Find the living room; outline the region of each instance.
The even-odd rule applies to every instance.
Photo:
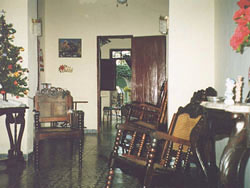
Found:
[[[188,1],[180,0],[159,0],[155,1],[149,0],[128,0],[128,7],[124,4],[117,6],[116,0],[52,0],[27,1],[1,0],[1,9],[4,9],[7,22],[12,23],[17,32],[15,36],[15,44],[23,47],[23,65],[29,69],[29,92],[28,97],[18,99],[29,106],[26,115],[26,123],[22,143],[22,150],[26,156],[33,151],[33,98],[37,90],[38,82],[50,83],[54,86],[68,89],[72,94],[75,100],[85,100],[89,102],[78,107],[85,112],[85,123],[87,132],[97,133],[98,127],[97,59],[97,36],[125,35],[144,36],[160,35],[159,30],[159,17],[163,15],[169,17],[169,29],[167,37],[166,61],[168,84],[168,120],[177,111],[178,107],[188,103],[194,91],[212,86],[217,90],[219,96],[224,96],[226,78],[236,79],[238,75],[243,75],[244,81],[243,99],[245,99],[249,90],[248,74],[249,68],[249,48],[245,48],[243,53],[236,53],[230,45],[230,40],[236,27],[233,16],[239,8],[236,0],[192,0]],[[81,58],[59,58],[58,43],[59,38],[77,38],[82,40],[82,49]],[[3,125],[0,132],[0,154],[7,154],[9,147],[8,135]],[[32,19],[39,19],[42,15],[42,36],[37,38],[32,32]],[[38,38],[40,38],[40,45],[43,50],[44,66],[44,72],[38,73],[37,52]],[[219,164],[219,159],[227,140],[223,140],[216,144],[217,159]],[[74,68],[72,73],[61,73],[58,69],[62,64]],[[250,173],[250,168],[248,163],[246,171],[246,178]],[[4,125],[4,118],[1,116],[1,124]],[[246,185],[250,186],[245,177]]]

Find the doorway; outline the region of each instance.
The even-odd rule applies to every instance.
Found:
[[[114,75],[110,70],[115,70],[114,66],[116,66],[113,60],[113,56],[112,52],[116,53],[120,56],[122,56],[122,52],[131,49],[131,61],[127,63],[131,70],[132,70],[130,90],[131,94],[131,100],[139,102],[148,102],[152,104],[157,104],[157,101],[162,83],[166,80],[166,36],[162,35],[158,36],[140,36],[136,37],[130,36],[97,36],[97,46],[98,48],[97,53],[98,59],[97,63],[98,77],[97,75],[98,81],[97,95],[98,97],[98,131],[100,131],[102,110],[103,104],[102,106],[103,98],[110,97],[102,95],[101,90],[101,86],[106,79],[101,78],[101,69],[102,61],[109,61],[109,67],[106,72],[108,73],[109,79],[108,84],[110,88],[107,88],[111,91],[116,89],[115,81],[111,82],[116,78],[115,72]],[[116,46],[119,40],[120,44],[126,40],[130,41],[130,46]],[[109,45],[108,50],[103,50]],[[106,85],[104,89],[107,89]],[[113,69],[112,66],[112,62],[113,64]],[[113,79],[111,78],[113,75]]]
[[[98,113],[98,132],[100,132],[100,128],[102,124],[103,111],[103,107],[120,106],[125,103],[130,101],[130,96],[131,86],[130,82],[131,76],[131,45],[132,35],[127,35],[123,36],[97,36],[97,72],[98,70],[97,79],[97,91]]]

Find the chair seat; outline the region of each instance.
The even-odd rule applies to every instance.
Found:
[[[35,139],[37,140],[41,140],[49,138],[59,138],[57,137],[66,138],[74,138],[81,137],[83,135],[82,130],[81,130],[77,128],[53,128],[47,127],[49,128],[40,128],[40,129],[35,131]]]

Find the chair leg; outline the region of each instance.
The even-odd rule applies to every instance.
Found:
[[[153,166],[155,154],[156,151],[157,141],[156,139],[153,139],[149,155],[147,156],[149,156],[147,161],[146,170],[145,176],[144,179],[144,183],[143,188],[150,188],[151,186],[153,175]]]
[[[35,141],[34,146],[34,151],[33,149],[34,157],[34,163],[35,171],[39,171],[40,167],[39,158],[39,141]]]
[[[110,108],[109,113],[110,120],[109,121],[111,126],[112,124],[112,108],[111,110]]]
[[[119,145],[121,138],[121,134],[122,136],[121,132],[123,131],[119,130],[118,129],[117,134],[115,140],[115,144],[113,148],[113,152],[111,153],[110,158],[109,169],[105,188],[111,188],[112,186],[112,181],[114,176],[115,160],[116,155],[117,157]]]
[[[114,174],[114,168],[110,168],[109,170],[107,179],[105,188],[111,188],[112,186],[112,182]]]
[[[83,144],[84,128],[84,112],[82,111],[77,111],[78,121],[78,125],[81,131],[81,136],[79,140],[79,168],[82,168],[82,158],[83,148]]]
[[[77,111],[78,122],[76,123],[78,123],[78,127],[81,131],[82,134],[84,134],[84,112],[82,111]]]
[[[80,138],[79,143],[79,167],[81,170],[82,166],[82,160],[83,146],[83,138]]]

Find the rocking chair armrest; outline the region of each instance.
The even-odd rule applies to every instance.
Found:
[[[152,130],[152,129],[140,126],[136,126],[128,123],[123,123],[125,124],[119,124],[117,125],[117,129],[124,131],[131,131],[140,133],[144,133],[150,135],[151,135],[151,132],[155,130]]]
[[[155,105],[148,103],[144,103],[140,104],[140,106],[149,111],[160,111],[160,108]]]
[[[156,131],[152,133],[152,137],[158,140],[166,140],[171,141],[178,144],[182,144],[187,146],[191,146],[191,144],[189,140],[184,139],[176,137],[160,131]]]
[[[132,109],[134,108],[137,109],[144,109],[146,108],[152,110],[158,111],[161,109],[155,105],[150,103],[146,103],[132,102],[131,104],[127,104],[128,107]]]

